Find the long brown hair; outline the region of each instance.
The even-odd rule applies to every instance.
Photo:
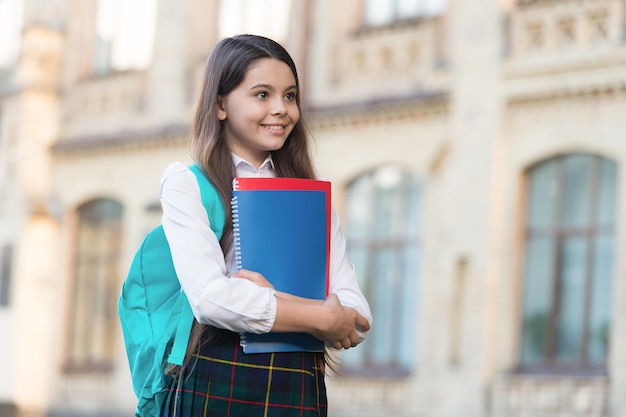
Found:
[[[225,97],[242,82],[250,64],[257,59],[266,58],[278,59],[288,65],[293,74],[297,86],[296,102],[301,115],[300,86],[295,64],[287,51],[279,43],[264,37],[246,34],[224,39],[215,46],[206,63],[202,82],[202,86],[196,107],[191,130],[192,155],[201,166],[219,193],[227,213],[227,217],[223,235],[220,242],[223,253],[227,254],[232,244],[232,220],[229,208],[232,195],[232,183],[235,173],[231,152],[227,144],[224,132],[224,121],[220,121],[217,115],[218,97]],[[282,148],[271,153],[277,177],[316,178],[309,147],[309,133],[301,116]],[[201,345],[210,339],[211,331],[210,326],[201,325],[195,322],[189,343],[187,359],[192,352],[197,352]]]

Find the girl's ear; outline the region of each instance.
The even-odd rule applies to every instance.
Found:
[[[218,96],[217,101],[217,116],[220,121],[226,120],[227,116],[227,114],[224,108],[223,103],[223,98],[222,96]]]

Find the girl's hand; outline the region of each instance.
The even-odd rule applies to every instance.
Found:
[[[313,335],[329,343],[332,347],[337,349],[355,347],[360,343],[361,339],[358,331],[368,331],[370,327],[368,320],[354,309],[349,307],[342,306],[338,298],[335,294],[330,294],[327,299],[322,305],[324,313],[320,325],[320,330]]]
[[[257,272],[250,271],[248,270],[242,269],[236,273],[232,278],[239,278],[246,279],[256,284],[261,287],[274,288],[272,284],[261,274]]]

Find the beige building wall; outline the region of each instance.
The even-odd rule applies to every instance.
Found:
[[[533,375],[516,373],[520,332],[525,170],[543,159],[564,153],[589,152],[613,159],[620,167],[618,190],[621,221],[626,205],[626,117],[626,50],[623,39],[625,8],[623,0],[586,0],[498,2],[494,0],[448,1],[447,12],[441,17],[376,28],[363,28],[363,1],[306,0],[294,2],[288,46],[300,68],[308,120],[315,139],[313,147],[319,174],[333,181],[335,207],[345,216],[345,187],[360,174],[387,164],[397,164],[413,174],[423,186],[422,262],[416,299],[416,366],[408,376],[396,378],[333,376],[327,380],[332,417],[427,416],[522,417],[600,416],[621,417],[626,407],[626,314],[626,264],[618,254],[614,277],[613,324],[608,376]],[[0,403],[15,404],[23,415],[129,415],[135,406],[121,333],[116,334],[117,357],[111,372],[71,373],[63,371],[72,292],[72,260],[77,207],[94,198],[109,197],[123,204],[123,249],[119,285],[143,235],[159,222],[158,187],[162,170],[174,160],[190,161],[185,138],[202,63],[218,36],[218,1],[160,0],[153,64],[147,69],[89,77],[95,1],[67,0],[45,9],[28,8],[16,89],[1,89],[0,192],[0,242],[16,245],[10,307],[0,308],[0,331],[11,343],[0,343]],[[626,246],[626,226],[618,221],[616,253],[621,254]],[[19,161],[14,174],[5,169],[8,161]]]
[[[393,379],[343,377],[330,381],[329,395],[339,415],[453,416],[462,413],[479,416],[488,406],[483,393],[485,382],[492,370],[494,283],[498,275],[497,259],[491,255],[495,218],[486,214],[496,209],[492,193],[492,175],[497,168],[494,147],[500,133],[500,108],[499,47],[500,11],[496,5],[487,2],[455,2],[445,19],[431,19],[412,25],[359,31],[358,14],[343,11],[335,22],[340,27],[333,31],[325,25],[315,26],[316,36],[312,41],[317,47],[312,57],[309,76],[319,83],[312,102],[322,110],[314,113],[313,129],[319,145],[319,159],[322,172],[328,169],[338,191],[343,190],[349,181],[367,170],[390,163],[405,167],[424,184],[423,261],[415,303],[420,338],[415,349],[417,367],[409,377]],[[456,264],[467,261],[467,287],[461,313],[460,346],[450,346],[450,326],[453,319],[452,297]],[[318,22],[334,5],[330,1],[317,2]],[[451,351],[458,356],[459,365],[449,366]],[[348,2],[356,8],[359,2]]]
[[[17,125],[16,109],[17,99],[6,95],[2,101],[2,121],[1,125],[2,131],[1,135],[3,148],[12,150],[2,154],[2,167],[3,177],[0,181],[0,209],[2,213],[0,217],[0,242],[5,245],[15,241],[19,235],[20,229],[19,225],[23,216],[23,206],[20,201],[14,173],[16,165],[16,147]],[[16,320],[14,308],[0,308],[0,328],[6,336],[6,340],[13,340],[15,336],[15,324]],[[1,343],[0,348],[0,366],[12,375],[14,367],[15,347],[13,343]],[[0,402],[10,402],[12,398],[12,378],[1,378],[0,383]]]

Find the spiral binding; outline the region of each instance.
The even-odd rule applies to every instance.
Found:
[[[239,220],[238,199],[236,195],[231,198],[232,221],[233,223],[233,234],[234,254],[236,269],[238,270],[242,269],[242,260],[240,244],[240,233]]]
[[[238,209],[238,200],[235,194],[231,199],[231,205],[233,228],[233,237],[234,253],[236,269],[238,270],[242,269],[242,264],[240,244],[239,210]],[[240,338],[240,346],[244,349],[247,345],[247,338],[245,332],[242,332],[239,334]],[[233,191],[237,191],[239,188],[239,183],[237,179],[238,178],[234,178],[232,183]]]

